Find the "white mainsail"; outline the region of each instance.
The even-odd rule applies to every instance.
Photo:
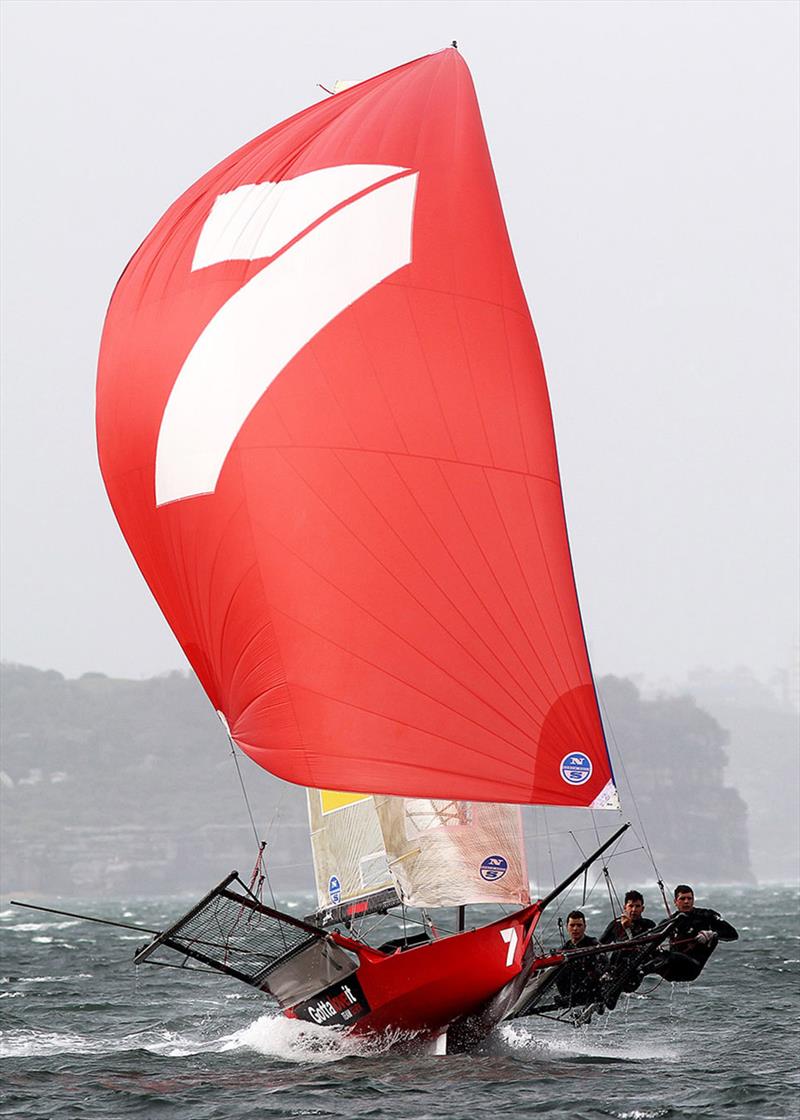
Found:
[[[527,904],[530,899],[520,808],[514,805],[390,797],[308,790],[308,804],[318,901],[321,910],[350,905],[360,912],[398,902],[417,907],[441,907],[480,903]]]
[[[508,903],[524,905],[530,901],[527,867],[519,806],[477,802],[375,797],[377,814],[381,825],[388,864],[400,895],[406,906],[437,907],[481,903]]]
[[[394,880],[389,870],[381,828],[372,796],[327,790],[307,789],[307,800],[319,910],[368,902],[391,891],[390,904],[398,901],[394,888]]]

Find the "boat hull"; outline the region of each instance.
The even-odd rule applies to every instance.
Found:
[[[358,954],[359,966],[353,974],[311,997],[283,1009],[287,1016],[323,1025],[350,1027],[353,1034],[395,1032],[423,1037],[437,1037],[458,1020],[479,1016],[509,984],[513,983],[527,967],[525,951],[539,915],[538,908],[531,907],[489,925],[394,953],[384,953],[332,934],[342,946]]]

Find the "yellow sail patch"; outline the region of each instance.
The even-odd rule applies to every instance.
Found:
[[[368,799],[371,795],[359,793],[352,793],[340,791],[320,790],[321,808],[323,814],[332,812],[360,801]]]

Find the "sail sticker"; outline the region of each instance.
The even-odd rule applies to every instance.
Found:
[[[480,867],[480,875],[485,881],[492,882],[500,879],[508,872],[508,862],[505,857],[498,855],[491,855],[484,860]]]
[[[585,784],[591,777],[593,768],[590,758],[584,752],[572,752],[563,758],[560,765],[561,776],[568,785],[577,786]]]
[[[331,904],[338,905],[341,901],[341,884],[339,878],[333,874],[329,879],[328,890]]]
[[[321,810],[323,814],[334,812],[364,800],[369,800],[371,794],[352,793],[348,792],[323,789],[320,793]]]
[[[204,327],[181,367],[163,413],[156,447],[155,494],[157,506],[215,491],[222,468],[243,424],[276,377],[325,326],[387,277],[411,262],[413,218],[418,174],[414,173],[382,184],[345,205],[303,235],[234,293]]]

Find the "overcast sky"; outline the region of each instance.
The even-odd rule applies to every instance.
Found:
[[[4,0],[4,204],[2,488],[2,657],[71,675],[93,670],[140,677],[187,665],[124,546],[105,496],[95,458],[93,403],[96,358],[103,318],[118,273],[159,216],[196,178],[246,140],[325,95],[316,85],[366,77],[457,41],[473,73],[517,259],[548,370],[579,594],[596,670],[679,677],[694,666],[751,666],[763,676],[792,664],[798,642],[798,4],[791,2],[541,2],[257,2]]]

